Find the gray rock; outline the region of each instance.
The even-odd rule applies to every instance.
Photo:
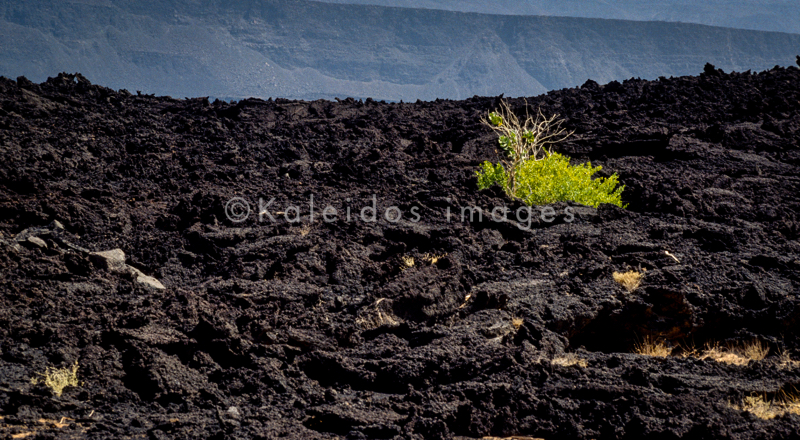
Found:
[[[120,249],[113,249],[113,250],[98,252],[93,252],[89,254],[90,259],[99,267],[114,272],[124,272],[126,267],[125,260],[125,253]]]
[[[21,246],[16,242],[15,241],[11,241],[0,238],[0,243],[4,244],[7,248],[8,250],[12,252],[17,253],[21,252],[22,250]]]
[[[46,248],[48,247],[45,241],[38,237],[34,236],[31,236],[27,238],[26,243],[39,248]]]
[[[115,273],[125,274],[129,274],[133,280],[148,287],[158,289],[165,289],[165,287],[161,282],[154,278],[145,274],[138,269],[125,264],[125,253],[120,249],[113,249],[113,250],[98,252],[91,252],[89,255],[90,259],[99,267]]]
[[[128,265],[127,268],[133,276],[134,280],[139,283],[149,287],[161,290],[165,289],[165,286],[159,281],[153,277],[146,275],[139,270]]]
[[[238,419],[241,415],[240,411],[239,411],[238,407],[234,406],[232,406],[228,408],[227,413],[231,418]]]

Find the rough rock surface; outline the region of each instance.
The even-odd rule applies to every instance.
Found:
[[[546,438],[786,438],[798,435],[800,415],[783,415],[766,421],[733,407],[749,396],[772,398],[800,387],[799,342],[800,222],[800,69],[778,68],[757,74],[720,72],[709,65],[700,76],[582,86],[527,99],[547,113],[560,113],[577,135],[557,150],[620,175],[627,209],[556,203],[549,223],[536,214],[529,222],[491,220],[492,207],[521,208],[497,190],[476,191],[475,169],[484,160],[495,160],[495,138],[478,120],[499,104],[497,98],[391,104],[372,101],[310,102],[247,100],[231,103],[138,96],[90,84],[80,76],[63,74],[42,84],[0,78],[0,431],[5,435],[106,438],[441,438],[521,435]],[[771,350],[765,359],[738,366],[681,354],[709,342],[738,344],[758,339]],[[80,387],[68,387],[60,397],[30,380],[49,367],[67,367],[77,360]],[[111,249],[123,251],[123,262],[167,287],[152,290],[125,271],[103,270],[89,254]],[[661,359],[632,353],[636,342],[658,337],[674,348],[673,356]],[[629,293],[613,281],[613,271],[646,270],[641,287]],[[485,218],[461,219],[462,207],[484,207]],[[337,209],[337,221],[327,222],[322,215],[327,205]],[[510,101],[522,112],[523,100]]]

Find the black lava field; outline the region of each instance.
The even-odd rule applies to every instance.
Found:
[[[151,96],[92,85],[80,74],[61,74],[43,83],[0,78],[0,433],[7,438],[454,439],[502,438],[587,439],[797,438],[800,432],[800,374],[800,68],[778,68],[758,73],[725,73],[709,65],[698,76],[595,84],[507,102],[522,116],[528,107],[561,116],[574,135],[554,150],[619,176],[627,208],[560,203],[528,209],[496,188],[478,191],[476,171],[484,160],[497,161],[497,138],[480,120],[499,106],[501,97],[425,102],[247,100],[228,102]],[[58,394],[43,383],[46,373],[77,365],[77,383]],[[643,274],[640,286],[629,292],[613,276],[632,270]],[[640,348],[659,342],[669,356],[644,356]],[[760,358],[736,357],[754,345],[769,351]],[[767,418],[746,404],[757,400],[775,410]]]

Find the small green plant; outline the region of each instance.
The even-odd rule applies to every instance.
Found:
[[[485,189],[495,184],[501,185],[508,196],[519,199],[529,205],[540,205],[563,201],[573,201],[596,208],[602,202],[624,207],[620,197],[625,185],[617,187],[619,177],[615,174],[607,178],[592,178],[602,167],[592,167],[590,163],[570,166],[569,158],[551,151],[552,145],[562,142],[572,134],[561,127],[562,122],[557,115],[547,118],[538,110],[536,118],[526,115],[525,123],[521,123],[505,102],[501,102],[500,111],[490,112],[483,122],[499,134],[498,142],[505,155],[498,164],[485,161],[477,173],[479,189]]]

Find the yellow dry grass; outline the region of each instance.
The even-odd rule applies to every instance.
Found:
[[[49,366],[44,373],[36,373],[42,378],[34,378],[30,381],[34,384],[43,383],[52,390],[55,396],[60,396],[65,388],[69,386],[78,387],[80,384],[77,378],[78,362],[77,361],[70,367],[57,369]]]
[[[583,368],[587,367],[588,364],[586,360],[581,358],[574,353],[566,353],[556,357],[551,360],[551,364],[564,367],[577,366]]]
[[[741,349],[743,356],[749,359],[757,361],[762,360],[766,357],[769,352],[769,348],[764,344],[760,341],[754,340],[749,343],[745,344]]]
[[[543,440],[545,439],[525,436],[520,436],[502,437],[504,438],[498,437],[486,436],[481,438],[481,440]]]
[[[672,348],[667,346],[666,342],[660,339],[656,339],[650,336],[646,336],[642,342],[635,344],[634,348],[634,352],[641,355],[656,357],[666,357],[670,355],[672,351]]]
[[[391,305],[392,301],[390,299],[380,298],[373,304],[364,308],[357,313],[356,324],[365,330],[370,330],[378,328],[385,325],[392,327],[399,325],[400,321],[392,312]]]
[[[759,361],[765,358],[769,351],[769,348],[759,341],[755,340],[740,346],[731,345],[726,347],[722,347],[718,344],[707,344],[705,349],[698,357],[701,359],[711,359],[715,361],[741,366],[746,365],[751,361]]]
[[[749,412],[757,417],[761,419],[767,420],[787,414],[791,414],[800,415],[800,397],[783,393],[780,398],[769,400],[764,396],[758,395],[745,397],[740,404],[728,404],[736,410]]]
[[[301,237],[305,237],[306,236],[311,232],[312,228],[313,227],[309,224],[305,224],[299,228],[298,232]]]
[[[786,369],[791,370],[795,369],[800,368],[800,361],[792,359],[787,351],[782,351],[779,358],[779,369]]]
[[[401,270],[405,270],[414,266],[415,264],[415,260],[413,257],[409,256],[402,256],[401,259]]]
[[[14,439],[24,439],[33,436],[38,436],[43,433],[46,438],[83,438],[83,434],[87,431],[87,427],[71,418],[63,417],[59,420],[46,419],[42,418],[38,419],[36,424],[24,424],[20,425],[3,423],[4,417],[0,415],[0,437]]]
[[[447,256],[448,255],[447,253],[439,254],[433,254],[427,253],[423,256],[423,260],[427,262],[432,265],[436,264],[439,260]]]
[[[624,287],[629,293],[634,291],[640,286],[643,275],[644,274],[636,271],[631,270],[623,273],[619,272],[615,272],[612,274],[614,281]]]

